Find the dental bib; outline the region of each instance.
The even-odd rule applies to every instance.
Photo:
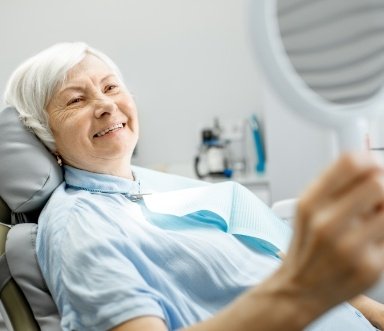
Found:
[[[223,231],[235,235],[248,246],[264,253],[279,256],[279,252],[286,252],[288,248],[292,234],[291,228],[274,214],[265,204],[246,188],[234,182],[226,182],[216,184],[158,193],[153,193],[149,195],[143,195],[143,211],[149,221],[170,228],[189,228],[195,220],[207,226],[214,226]]]

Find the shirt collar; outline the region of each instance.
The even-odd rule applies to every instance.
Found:
[[[118,193],[127,195],[131,195],[140,194],[140,182],[134,174],[135,180],[131,180],[121,177],[105,174],[91,172],[83,170],[66,165],[64,167],[64,176],[66,184],[70,187],[94,192],[109,193]]]

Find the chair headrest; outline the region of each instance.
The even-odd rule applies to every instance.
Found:
[[[38,138],[23,125],[19,119],[16,109],[9,107],[0,112],[0,197],[8,206],[13,213],[28,213],[42,209],[48,199],[53,191],[63,180],[63,174],[54,157],[45,147]]]

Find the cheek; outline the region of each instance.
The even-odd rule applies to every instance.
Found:
[[[49,122],[48,122],[55,139],[57,143],[62,140],[63,140],[63,135],[64,137],[67,133],[68,129],[70,126],[68,125],[70,121],[64,115],[64,113],[58,113],[58,112],[54,114],[49,116]]]
[[[117,102],[118,107],[126,112],[132,116],[136,116],[137,111],[136,110],[136,105],[134,100],[130,94],[121,94],[118,99]]]
[[[63,123],[58,129],[55,136],[56,138],[56,142],[58,151],[60,152],[60,148],[63,151],[68,149],[72,149],[77,146],[81,145],[85,138],[87,138],[84,128],[79,127],[78,128],[76,124],[72,125],[68,123]]]
[[[138,118],[138,114],[135,102],[133,100],[127,104],[127,106],[130,118],[134,121],[137,122]]]

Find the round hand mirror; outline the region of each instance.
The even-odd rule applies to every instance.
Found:
[[[366,147],[369,117],[384,109],[384,0],[250,0],[250,21],[254,46],[257,57],[271,85],[288,107],[304,116],[324,125],[331,126],[336,130],[341,150],[349,150]]]

